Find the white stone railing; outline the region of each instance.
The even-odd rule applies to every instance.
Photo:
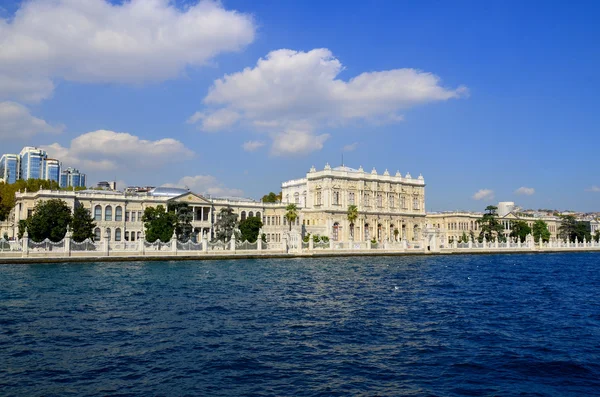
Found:
[[[371,241],[341,241],[315,242],[311,239],[307,242],[296,239],[294,245],[288,242],[289,236],[285,235],[281,242],[264,242],[260,240],[253,243],[236,241],[234,236],[229,242],[217,241],[209,242],[206,236],[200,242],[188,241],[178,241],[175,237],[167,242],[156,241],[151,243],[141,239],[137,241],[105,241],[96,242],[89,239],[82,242],[75,242],[68,236],[58,242],[53,242],[47,239],[40,242],[34,242],[26,236],[18,241],[7,241],[0,238],[0,258],[25,257],[114,256],[176,256],[234,254],[238,253],[244,255],[277,254],[308,255],[328,252],[333,254],[345,252],[352,253],[455,253],[509,252],[580,251],[600,250],[600,243],[592,240],[580,242],[556,241],[536,244],[531,237],[524,242],[510,240],[506,242],[471,241],[464,243],[455,242],[429,245],[424,241],[388,241],[372,243]]]

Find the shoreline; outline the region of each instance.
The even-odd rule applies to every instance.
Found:
[[[375,252],[371,251],[339,252],[278,253],[274,252],[257,254],[253,253],[240,253],[234,254],[230,253],[216,254],[184,255],[148,255],[82,256],[31,256],[26,257],[8,256],[0,256],[0,265],[23,264],[85,263],[96,262],[124,262],[191,261],[224,260],[259,259],[287,259],[310,258],[363,257],[424,256],[446,256],[469,255],[522,254],[578,253],[600,252],[599,249],[574,248],[570,249],[563,248],[550,249],[533,249],[480,250],[474,251],[460,250],[446,250],[434,252],[407,252],[389,251]]]

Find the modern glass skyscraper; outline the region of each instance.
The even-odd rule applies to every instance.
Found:
[[[19,180],[20,162],[20,157],[15,154],[4,154],[0,159],[0,178],[4,180],[7,183],[15,183],[18,178]]]
[[[33,147],[24,147],[20,154],[21,161],[20,162],[20,179],[45,179],[46,175],[45,169],[47,154],[44,150]]]
[[[61,165],[59,161],[55,159],[50,159],[48,158],[44,160],[44,167],[45,171],[43,179],[53,181],[59,182]]]
[[[69,167],[60,173],[60,188],[73,187],[86,187],[86,175],[82,173],[77,169]]]

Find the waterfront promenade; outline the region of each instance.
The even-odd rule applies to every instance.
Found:
[[[251,258],[320,257],[345,256],[419,255],[460,254],[536,253],[600,251],[600,243],[593,241],[572,242],[560,241],[536,243],[530,235],[525,242],[516,241],[498,242],[479,242],[440,244],[435,241],[408,241],[376,243],[347,241],[343,242],[305,242],[291,232],[279,243],[259,241],[253,243],[236,241],[234,237],[230,242],[210,242],[205,238],[199,242],[181,242],[175,238],[165,243],[159,241],[150,243],[142,239],[135,242],[93,241],[75,242],[68,236],[60,242],[45,241],[36,243],[25,237],[19,241],[10,241],[0,240],[0,263],[62,262],[108,260],[187,260]]]

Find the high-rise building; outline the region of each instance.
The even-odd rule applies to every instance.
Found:
[[[20,163],[20,156],[13,154],[4,154],[0,159],[0,179],[3,179],[5,183],[15,183],[19,177]]]
[[[47,153],[41,149],[33,147],[24,147],[20,153],[20,170],[19,179],[46,179],[46,174],[45,170],[46,166]]]
[[[61,165],[59,160],[47,158],[44,161],[44,177],[43,179],[51,181],[59,182],[61,173]]]
[[[60,174],[60,188],[73,187],[86,187],[86,175],[79,172],[79,170],[71,167],[66,168],[68,169],[63,170]]]

